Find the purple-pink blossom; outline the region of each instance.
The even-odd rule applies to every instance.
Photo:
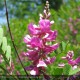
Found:
[[[50,20],[46,19],[41,19],[39,22],[39,26],[41,30],[41,33],[45,33],[50,31],[50,27],[51,23],[50,25]]]
[[[73,58],[74,54],[73,51],[69,51],[65,57],[62,57],[63,60],[67,60],[69,65],[71,65],[74,69],[74,66],[77,66],[80,62],[80,55],[78,58],[74,59]]]

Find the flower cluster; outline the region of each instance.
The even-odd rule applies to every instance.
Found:
[[[45,67],[48,67],[46,66],[54,62],[56,58],[57,57],[54,57],[50,58],[49,55],[50,54],[55,50],[58,48],[59,44],[57,43],[53,45],[49,45],[48,43],[54,41],[55,41],[57,35],[57,31],[56,30],[52,31],[51,29],[51,25],[55,22],[54,21],[50,21],[49,18],[50,17],[49,6],[48,2],[47,1],[46,6],[44,11],[44,15],[40,14],[39,26],[38,24],[38,26],[32,23],[31,22],[28,26],[28,28],[30,35],[26,35],[24,38],[24,42],[25,42],[28,49],[28,50],[25,54],[32,63],[30,66],[26,67],[26,70],[30,70],[30,74],[33,75],[37,75],[44,74],[45,70],[46,71]]]
[[[68,65],[69,63],[73,68],[73,69],[77,68],[77,66],[80,62],[80,56],[74,60],[73,59],[74,54],[73,51],[69,51],[65,57],[63,57],[61,58],[68,61]]]

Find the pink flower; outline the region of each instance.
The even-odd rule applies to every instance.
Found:
[[[39,75],[39,71],[37,67],[34,68],[34,69],[30,71],[30,74],[33,75]]]
[[[52,23],[50,23],[50,21],[46,19],[43,19],[39,21],[39,27],[37,28],[35,28],[33,24],[29,24],[28,28],[30,33],[32,36],[27,35],[24,37],[24,41],[29,49],[28,48],[28,52],[26,52],[26,57],[27,55],[28,59],[32,61],[32,64],[33,66],[26,67],[26,70],[30,70],[30,74],[33,75],[38,75],[42,73],[40,70],[40,69],[42,70],[46,69],[44,68],[48,66],[46,65],[53,63],[55,61],[56,57],[51,57],[53,58],[47,57],[47,53],[48,54],[56,50],[59,46],[59,44],[57,43],[53,45],[50,45],[46,43],[49,41],[55,41],[57,35],[57,31],[56,30],[54,31],[51,30],[50,27]]]
[[[61,58],[64,59],[68,61],[68,65],[69,64],[73,67],[78,65],[80,62],[80,56],[74,60],[73,58],[74,54],[73,51],[69,51],[67,55],[64,57]]]
[[[35,61],[38,57],[39,59],[38,52],[39,51],[35,51],[31,50],[33,51],[28,51],[26,54],[26,55],[29,59],[30,60],[34,60]]]
[[[53,58],[47,57],[47,59],[45,61],[46,64],[50,64],[54,62],[56,59],[56,57],[51,57]]]
[[[36,47],[42,47],[43,44],[41,39],[37,37],[32,37],[32,38],[28,35],[27,34],[24,38],[24,42],[28,44],[28,47],[33,47],[31,48]]]
[[[57,31],[55,30],[56,31],[51,31],[45,35],[45,37],[46,41],[55,41],[57,35]]]
[[[44,49],[44,52],[47,54],[51,53],[51,52],[56,50],[59,46],[59,44],[57,43],[51,46],[47,45],[46,46]]]
[[[73,30],[73,34],[76,35],[78,32],[78,30]]]
[[[41,39],[37,37],[34,37],[32,38],[30,43],[32,47],[40,47],[41,48],[43,44]]]
[[[42,32],[43,33],[49,32],[50,30],[50,21],[46,19],[43,19],[39,21],[39,25]]]
[[[39,29],[35,24],[34,26],[31,22],[28,27],[28,29],[30,33],[30,34],[35,35],[37,35],[39,32],[38,28]]]
[[[47,66],[44,61],[40,60],[39,59],[39,64],[38,62],[37,67],[47,67]]]
[[[73,51],[69,51],[65,57],[62,57],[62,59],[72,60],[72,59],[74,55]]]
[[[27,44],[29,44],[31,39],[30,35],[26,35],[24,38],[24,42]]]
[[[69,64],[73,66],[78,64],[79,62],[80,64],[80,56],[74,60],[73,59],[68,61]]]

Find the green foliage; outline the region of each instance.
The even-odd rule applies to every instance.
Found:
[[[73,75],[80,71],[80,68],[73,69],[69,64],[66,64],[64,68],[63,69],[63,74],[66,75]]]
[[[63,71],[63,68],[55,67],[54,69],[53,67],[53,72],[54,74],[52,75],[62,75]]]
[[[67,63],[63,69],[63,74],[65,75],[69,75],[69,72],[71,68],[70,64],[69,66]]]
[[[71,66],[71,68],[68,75],[74,75],[79,72],[80,72],[80,68],[79,67],[75,69],[74,70]]]
[[[64,51],[66,47],[66,43],[62,41],[62,47]]]

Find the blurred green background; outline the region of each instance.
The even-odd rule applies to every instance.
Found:
[[[50,6],[51,17],[50,20],[54,20],[55,23],[53,24],[51,28],[54,30],[56,29],[58,31],[58,35],[56,41],[56,42],[60,42],[64,41],[65,43],[69,42],[69,49],[68,47],[67,52],[69,50],[73,50],[75,54],[75,55],[74,59],[75,58],[80,55],[80,0],[49,0]],[[38,24],[39,18],[39,13],[43,13],[44,8],[46,0],[7,0],[7,4],[9,15],[10,26],[12,34],[12,35],[14,39],[15,44],[18,51],[18,53],[20,53],[24,51],[26,51],[26,46],[23,41],[24,36],[28,33],[28,32],[27,28],[29,23],[32,22],[36,24]],[[2,0],[0,0],[0,22],[1,25],[4,29],[4,35],[7,37],[8,41],[8,45],[9,43],[12,47],[12,55],[15,55],[14,54],[15,52],[13,47],[11,41],[8,30],[6,22],[5,9],[4,5],[4,1]],[[59,49],[57,53],[64,53],[61,55],[66,54],[66,51],[61,51],[59,52]],[[15,62],[14,57],[17,55],[11,57],[13,57],[13,59]],[[26,62],[23,64],[26,65],[28,64],[25,64]],[[2,24],[1,22],[2,20],[3,22]],[[58,57],[61,56],[60,54]],[[53,72],[49,73],[52,74],[52,73]],[[51,68],[53,68],[52,66]],[[19,70],[19,67],[18,68]]]

